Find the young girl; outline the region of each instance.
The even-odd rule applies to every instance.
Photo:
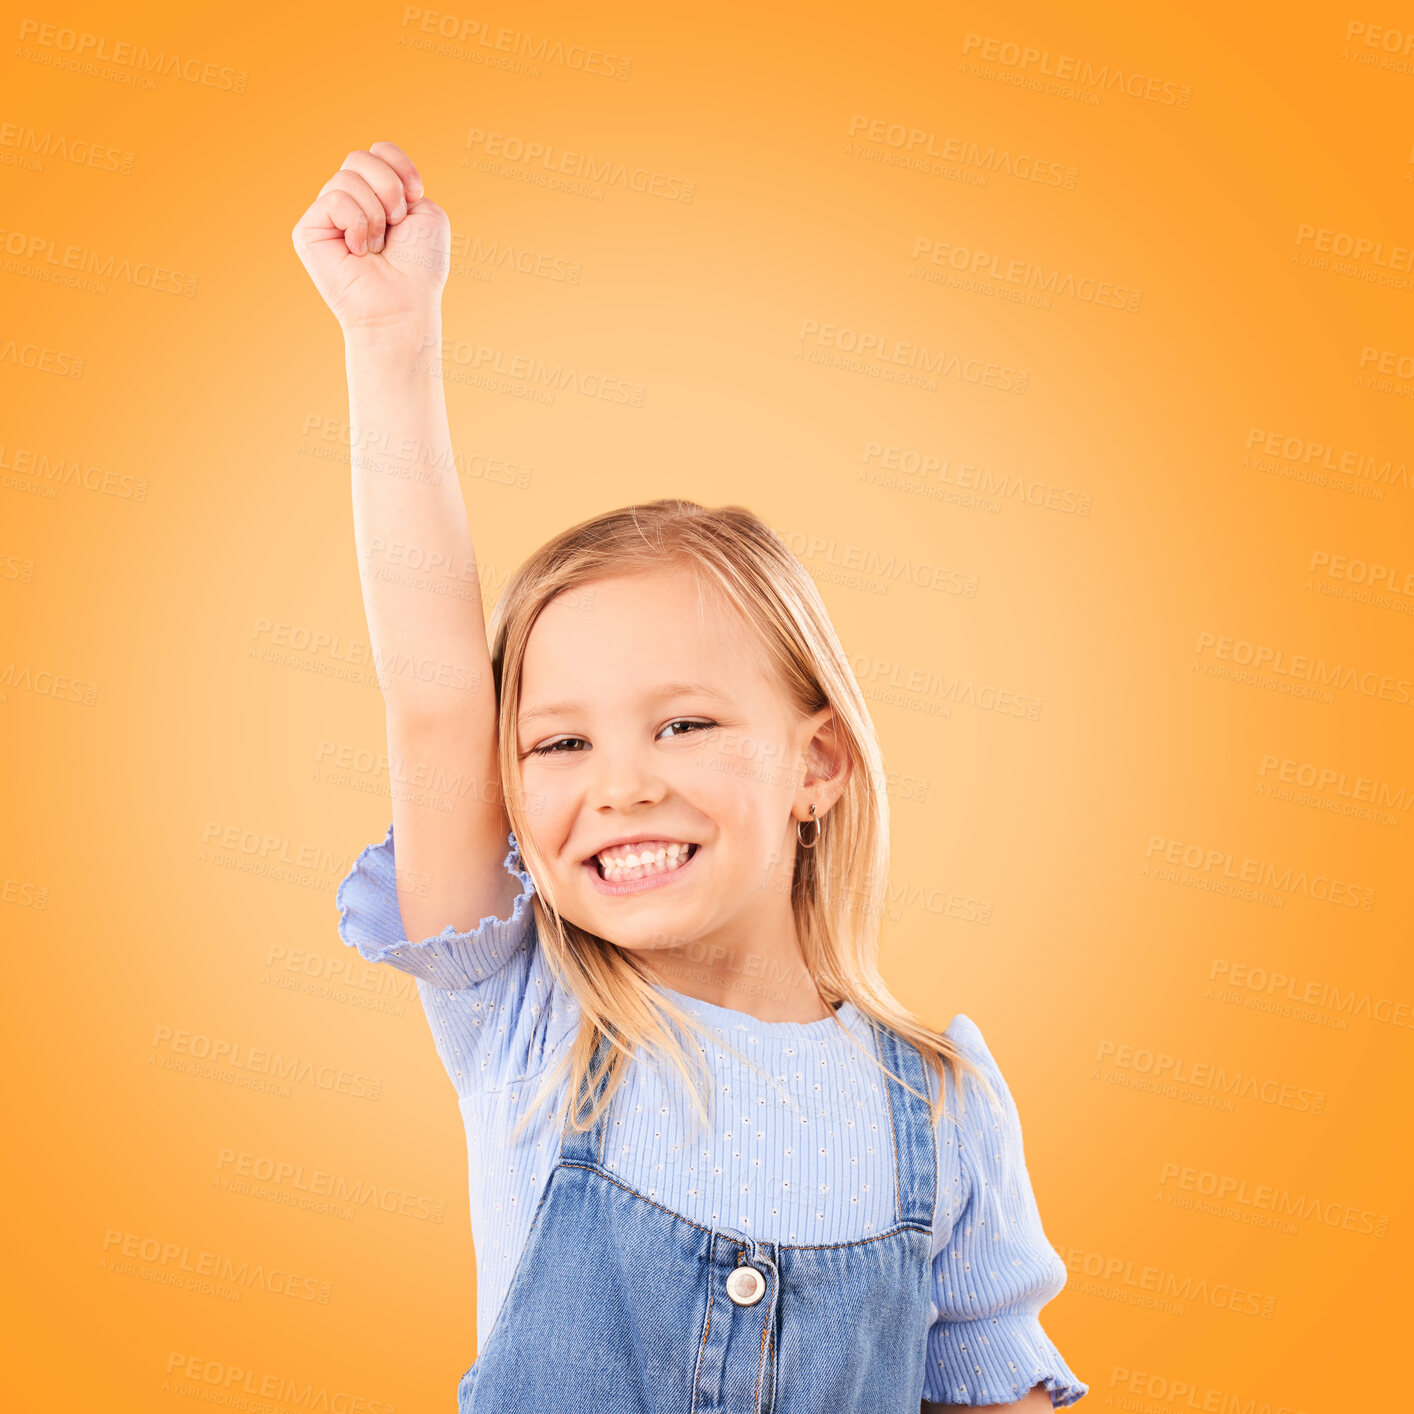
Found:
[[[878,920],[888,862],[886,776],[868,712],[814,582],[775,533],[748,510],[666,498],[597,515],[550,540],[512,578],[485,626],[437,361],[450,226],[402,149],[385,142],[350,154],[293,230],[297,252],[344,330],[351,407],[355,528],[369,629],[387,711],[390,760],[453,785],[439,802],[395,790],[386,839],[365,849],[337,893],[340,936],[367,958],[412,974],[466,1126],[483,1345],[459,1386],[460,1414],[905,1414],[958,1406],[1064,1407],[1088,1393],[1039,1324],[1039,1311],[1065,1286],[1066,1268],[1045,1236],[1026,1169],[1018,1111],[976,1024],[961,1014],[939,1035],[894,999],[878,969]]]

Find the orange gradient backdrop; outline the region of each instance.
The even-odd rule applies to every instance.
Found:
[[[334,10],[84,6],[19,11],[2,61],[0,705],[9,806],[0,825],[7,974],[7,1338],[0,1402],[13,1411],[446,1410],[476,1347],[475,1289],[461,1121],[409,980],[365,968],[336,936],[335,886],[391,817],[381,703],[369,661],[351,523],[342,338],[291,248],[290,229],[349,150],[391,138],[412,154],[458,241],[444,304],[449,412],[489,608],[516,564],[556,530],[604,508],[670,494],[757,509],[815,574],[871,705],[892,774],[893,868],[882,961],[897,994],[938,1028],[961,1010],[978,1020],[1016,1095],[1045,1230],[1072,1273],[1042,1322],[1091,1390],[1088,1408],[1342,1411],[1395,1401],[1409,1317],[1413,618],[1414,19],[1396,7],[1088,6],[476,7],[453,12],[357,2]]]

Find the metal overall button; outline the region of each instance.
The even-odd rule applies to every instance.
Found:
[[[727,1293],[734,1303],[740,1306],[752,1305],[760,1300],[766,1289],[766,1280],[756,1268],[744,1264],[737,1267],[731,1272],[726,1281]]]

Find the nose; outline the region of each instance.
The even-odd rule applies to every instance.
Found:
[[[667,790],[661,775],[654,767],[650,754],[630,744],[606,745],[601,743],[594,752],[595,769],[589,788],[589,805],[594,809],[631,810],[636,807],[661,801]]]

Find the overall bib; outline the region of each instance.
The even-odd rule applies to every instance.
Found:
[[[508,1292],[479,1357],[458,1385],[458,1414],[918,1414],[924,1382],[938,1160],[929,1105],[885,1076],[897,1185],[896,1222],[885,1231],[856,1241],[812,1246],[768,1242],[729,1228],[703,1226],[645,1197],[610,1174],[603,1165],[605,1116],[588,1132],[564,1128],[560,1159],[548,1178]],[[872,1024],[881,1061],[923,1095],[929,1094],[925,1064],[916,1048],[890,1030]],[[609,1040],[601,1036],[595,1064],[602,1064]]]

